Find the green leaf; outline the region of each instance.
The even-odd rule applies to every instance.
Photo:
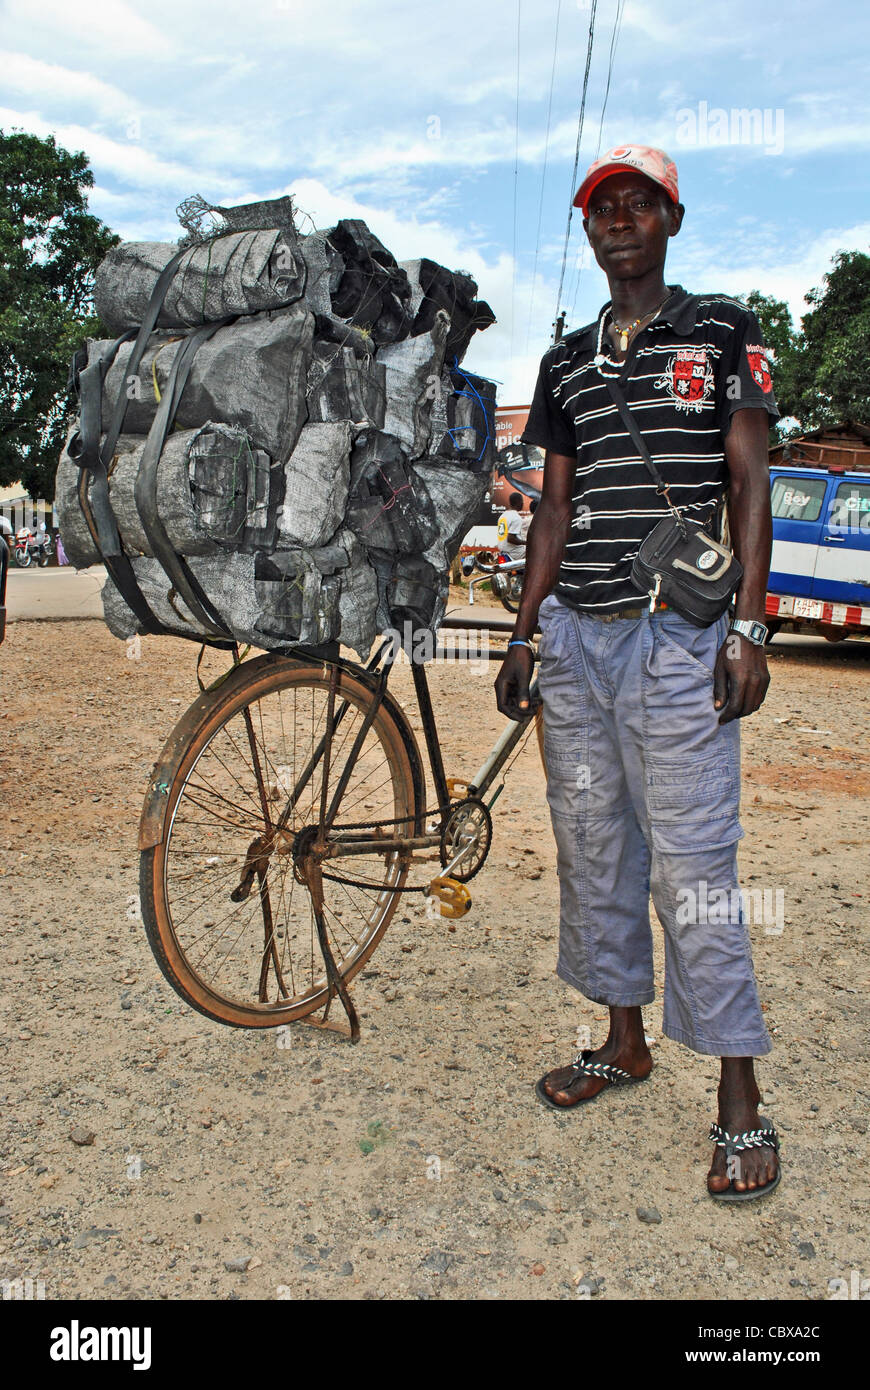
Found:
[[[94,183],[85,153],[66,151],[50,136],[44,139],[20,131],[0,132],[0,350],[0,487],[20,481],[32,497],[52,500],[58,458],[75,409],[67,387],[70,358],[87,336],[108,336],[93,311],[93,287],[95,270],[109,249],[121,240],[87,210],[87,191]]]

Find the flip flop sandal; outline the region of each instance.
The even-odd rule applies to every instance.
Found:
[[[615,1065],[602,1062],[590,1062],[586,1060],[592,1055],[592,1049],[585,1049],[576,1057],[571,1065],[576,1074],[565,1085],[571,1085],[579,1076],[589,1076],[600,1077],[613,1086],[621,1086],[634,1084],[647,1080],[648,1076],[636,1077]],[[548,1072],[535,1084],[535,1091],[539,1100],[549,1107],[563,1114],[597,1098],[602,1092],[598,1092],[593,1096],[583,1098],[568,1106],[559,1105],[549,1096],[544,1087]]]
[[[766,1117],[758,1116],[758,1128],[731,1136],[715,1122],[711,1124],[709,1138],[725,1150],[726,1161],[748,1149],[762,1147],[770,1147],[779,1154],[779,1139],[774,1126]],[[760,1188],[737,1191],[732,1185],[718,1193],[707,1190],[712,1199],[722,1202],[746,1202],[765,1196],[777,1187],[781,1178],[781,1167],[779,1167],[775,1178]]]

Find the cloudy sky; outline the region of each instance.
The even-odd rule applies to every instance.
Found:
[[[527,402],[556,311],[592,0],[246,0],[151,0],[136,7],[119,0],[1,0],[0,128],[55,134],[62,145],[87,152],[97,180],[90,208],[126,239],[176,239],[175,206],[194,191],[219,204],[293,193],[306,227],[331,225],[340,216],[363,217],[399,259],[422,255],[473,273],[500,320],[474,343],[465,362],[501,382],[501,403]],[[800,0],[765,6],[754,0],[694,3],[684,0],[598,0],[580,163],[581,173],[601,149],[632,141],[662,145],[678,162],[686,219],[668,259],[668,281],[741,295],[754,288],[787,300],[799,319],[806,290],[819,283],[835,250],[870,245],[870,183],[865,173],[870,135],[870,8],[853,0]],[[608,294],[574,218],[561,302],[570,329],[592,319]],[[739,111],[757,111],[754,122],[741,122]]]

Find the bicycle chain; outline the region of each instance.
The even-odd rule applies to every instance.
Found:
[[[403,818],[388,819],[379,821],[354,823],[340,826],[340,830],[376,829],[385,826],[397,826],[415,820],[417,816],[411,815]],[[462,798],[423,812],[424,822],[436,815],[440,816],[454,810],[466,800],[475,798]],[[348,879],[321,871],[325,879],[350,886],[369,889],[378,885]],[[379,891],[395,894],[415,892],[429,894],[430,885],[418,886],[413,885],[400,888],[380,888]],[[529,728],[517,747],[504,771],[508,771],[524,746],[533,725],[530,719]]]
[[[431,884],[403,886],[399,888],[389,888],[365,882],[349,879],[325,872],[321,869],[322,878],[348,886],[368,889],[377,888],[379,892],[396,894],[417,892],[429,895]],[[385,826],[397,826],[416,819],[415,815],[379,821],[355,823],[340,826],[340,830],[376,829]],[[464,798],[430,810],[424,811],[422,819],[425,821],[459,806]]]

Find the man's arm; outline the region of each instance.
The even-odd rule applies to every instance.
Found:
[[[736,595],[736,618],[764,622],[772,542],[772,527],[767,445],[769,422],[767,409],[745,408],[734,412],[725,442],[725,453],[730,476],[728,510],[732,549],[745,571]],[[714,678],[714,705],[721,710],[719,724],[749,715],[759,708],[767,693],[769,677],[764,649],[735,633],[729,633],[717,657]]]
[[[522,591],[513,637],[528,639],[536,629],[539,606],[555,586],[570,531],[572,512],[572,495],[576,463],[576,458],[547,451],[545,456],[544,479],[541,500],[530,525],[526,543],[525,568]],[[529,686],[533,665],[532,652],[525,646],[510,647],[495,683],[499,711],[514,720],[525,718],[529,711]]]

